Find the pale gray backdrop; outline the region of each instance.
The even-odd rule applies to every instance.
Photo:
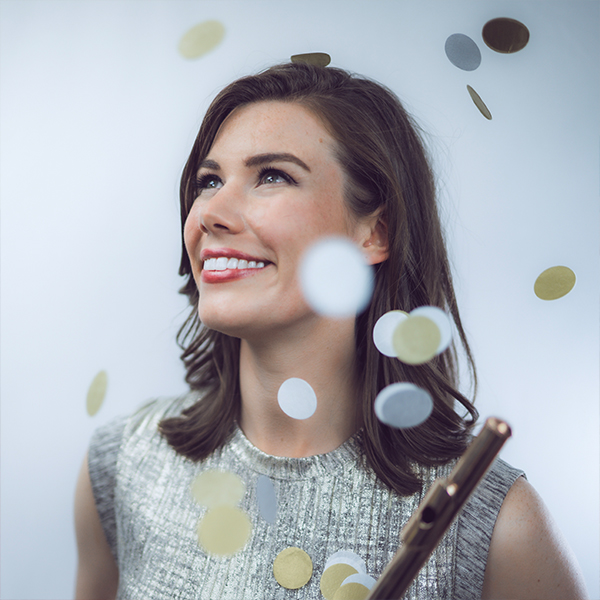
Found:
[[[128,412],[152,396],[177,394],[186,389],[174,339],[186,303],[177,295],[180,242],[177,190],[180,173],[204,111],[217,90],[233,79],[306,51],[329,52],[333,64],[370,76],[394,88],[422,123],[434,151],[461,309],[479,367],[481,387],[477,403],[483,417],[494,414],[509,420],[515,432],[502,456],[523,469],[544,498],[582,565],[592,598],[599,598],[598,250],[599,184],[599,4],[595,1],[358,1],[2,0],[0,6],[2,264],[2,482],[1,595],[7,599],[70,598],[77,561],[71,513],[76,476],[92,430],[115,415]],[[523,21],[532,33],[529,45],[519,54],[501,55],[484,46],[480,30],[488,20],[502,15]],[[221,45],[197,60],[183,59],[176,46],[187,29],[211,18],[222,22],[227,32]],[[544,302],[534,296],[532,286],[540,271],[560,263],[574,269],[578,279],[575,289],[560,301]],[[475,39],[483,55],[480,68],[469,73],[452,66],[444,52],[445,39],[456,32]],[[101,368],[108,371],[109,387],[104,406],[93,419],[85,413],[88,384]],[[467,83],[479,93],[493,114],[492,122],[483,118],[466,92]]]

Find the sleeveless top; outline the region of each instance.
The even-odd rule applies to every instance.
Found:
[[[89,445],[88,462],[92,487],[103,530],[119,568],[118,600],[200,599],[205,600],[322,599],[319,582],[329,556],[340,550],[352,551],[365,561],[367,574],[377,579],[398,549],[400,532],[436,478],[447,476],[456,462],[439,467],[417,467],[424,482],[423,491],[407,497],[389,490],[376,476],[360,450],[360,432],[330,453],[302,458],[271,457],[252,445],[238,427],[229,441],[204,461],[195,462],[176,453],[156,429],[162,418],[181,414],[181,410],[199,399],[197,392],[179,398],[153,401],[129,417],[114,420],[96,430]],[[489,545],[497,514],[510,487],[524,473],[497,459],[407,591],[405,599],[480,599]],[[233,556],[222,557],[206,553],[198,541],[197,525],[208,509],[194,500],[190,487],[198,474],[208,469],[236,473],[245,483],[246,491],[238,506],[249,516],[253,528],[245,546]],[[314,567],[311,579],[299,589],[284,589],[273,576],[273,562],[280,552],[289,547],[298,547],[308,554]],[[257,502],[257,481],[263,475],[272,481],[277,500],[276,516],[270,523],[262,517]]]

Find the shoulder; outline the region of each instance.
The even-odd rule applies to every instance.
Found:
[[[519,477],[509,490],[500,509],[493,531],[486,568],[482,596],[483,600],[504,599],[526,599],[545,598],[577,600],[588,598],[579,568],[572,552],[557,527],[538,493],[523,477]]]

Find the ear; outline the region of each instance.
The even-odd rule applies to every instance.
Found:
[[[389,241],[387,224],[382,214],[382,206],[375,213],[365,218],[361,228],[362,229],[361,250],[367,261],[371,266],[385,261],[389,256]]]

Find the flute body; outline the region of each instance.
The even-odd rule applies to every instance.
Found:
[[[507,423],[494,417],[488,419],[478,436],[474,439],[447,478],[438,479],[431,487],[417,509],[401,532],[401,547],[386,568],[368,595],[367,600],[400,600],[445,533],[489,468],[507,439],[511,436],[511,430]]]

